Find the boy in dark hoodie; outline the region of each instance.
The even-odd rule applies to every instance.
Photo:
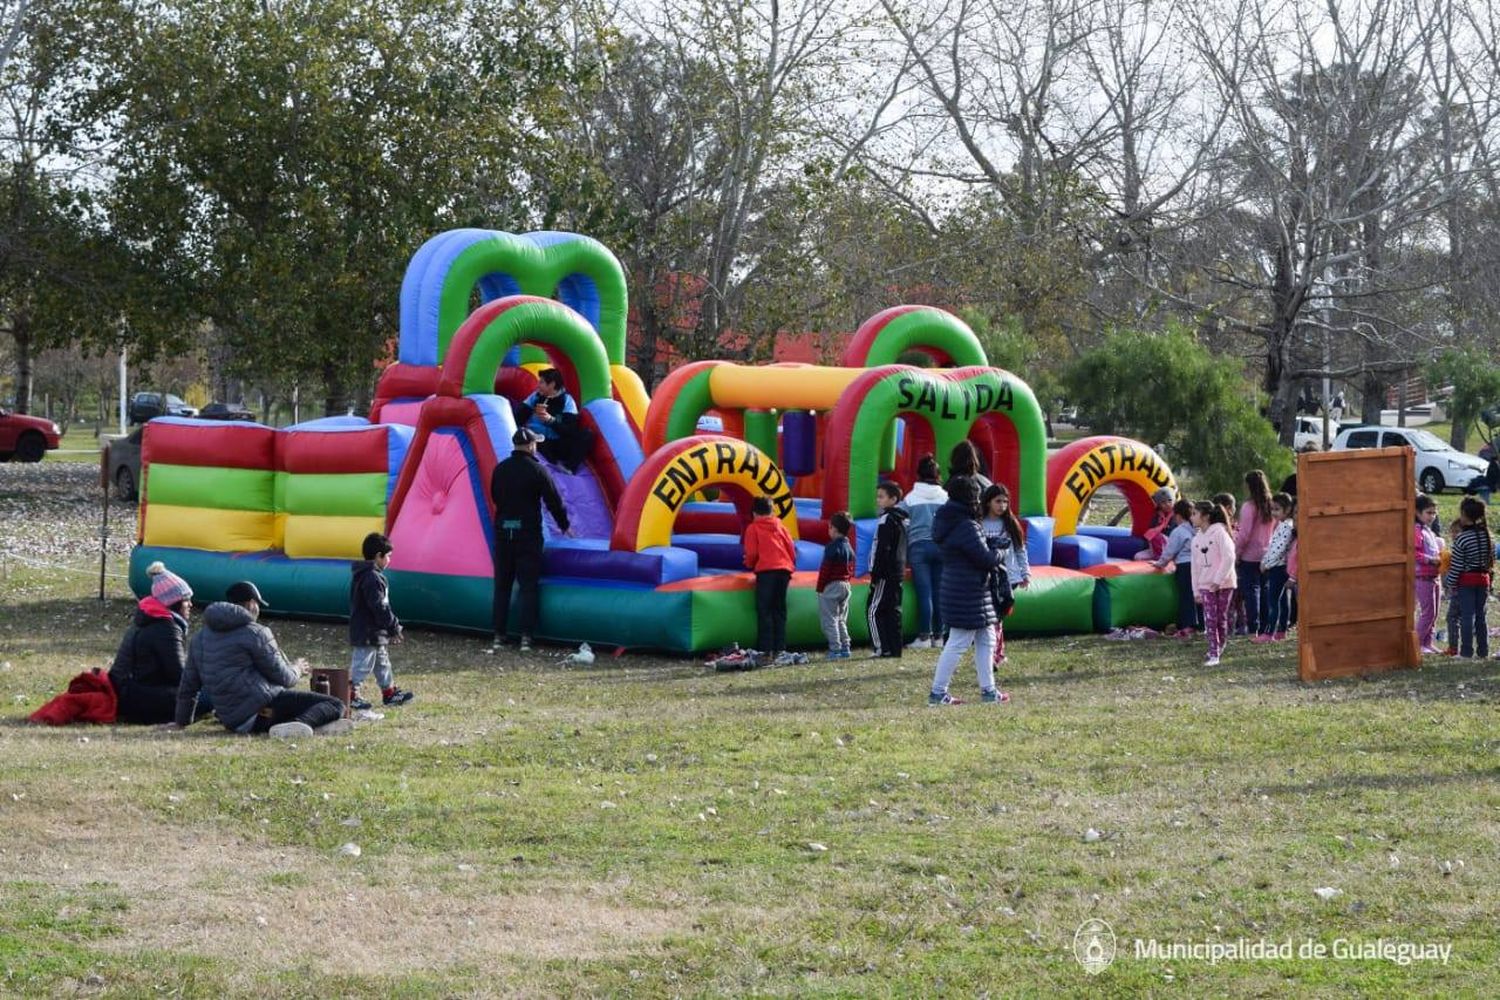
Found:
[[[876,658],[900,658],[902,654],[902,587],[907,558],[907,511],[898,506],[902,496],[901,486],[891,481],[882,481],[876,489],[876,504],[880,514],[877,522],[876,541],[870,564],[870,587],[867,606],[867,620]]]
[[[362,544],[363,561],[353,562],[350,592],[349,632],[352,649],[350,707],[355,710],[368,710],[372,704],[359,696],[359,685],[373,672],[381,689],[383,705],[390,707],[403,705],[413,699],[413,693],[396,687],[387,644],[403,640],[402,626],[390,607],[387,582],[383,572],[389,563],[393,547],[389,538],[380,532],[367,535]]]

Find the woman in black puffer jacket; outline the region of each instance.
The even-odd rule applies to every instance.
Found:
[[[117,717],[120,722],[139,724],[158,724],[172,721],[180,681],[186,658],[186,646],[192,591],[187,583],[157,562],[147,569],[151,580],[151,594],[139,600],[131,625],[122,640],[108,674],[118,697]]]
[[[1002,554],[989,548],[978,520],[979,484],[972,478],[963,476],[949,480],[947,501],[933,517],[932,535],[944,559],[939,598],[942,616],[950,634],[938,661],[929,698],[929,705],[961,704],[947,692],[950,679],[964,652],[974,646],[981,701],[995,704],[1007,700],[995,687],[993,671],[993,626],[998,620],[987,581],[1002,561]]]

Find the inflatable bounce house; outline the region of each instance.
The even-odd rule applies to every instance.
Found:
[[[626,365],[626,284],[618,260],[598,241],[572,234],[456,230],[428,240],[409,263],[400,293],[399,359],[383,371],[369,416],[319,419],[282,429],[250,424],[159,417],[145,427],[138,542],[131,559],[131,585],[144,594],[148,564],[161,559],[203,595],[218,595],[235,579],[253,579],[277,613],[335,617],[346,615],[351,561],[368,531],[386,531],[395,545],[389,576],[393,604],[404,621],[489,632],[492,596],[490,475],[517,429],[512,406],[533,391],[541,368],[559,368],[592,436],[591,451],[575,472],[551,465],[573,527],[567,538],[547,516],[540,634],[543,638],[688,652],[754,642],[753,578],[742,569],[741,534],[753,495],[767,496],[797,542],[798,566],[789,595],[788,639],[793,646],[821,644],[814,581],[826,533],[824,513],[848,509],[857,523],[856,554],[865,575],[875,527],[875,483],[886,477],[910,487],[918,457],[931,452],[941,463],[963,438],[974,441],[995,479],[1008,485],[1024,524],[1034,578],[1006,625],[1012,633],[1084,632],[1131,624],[1163,625],[1175,615],[1174,579],[1130,559],[1152,514],[1151,492],[1176,483],[1163,460],[1143,444],[1111,436],[1080,439],[1049,458],[1041,408],[1025,381],[991,366],[971,329],[944,310],[915,306],[891,307],[860,326],[838,367],[698,361],[674,369],[651,396]],[[1131,507],[1131,527],[1090,527],[1079,522],[1092,493],[1108,482],[1124,492]],[[929,357],[933,368],[894,363],[915,351]],[[915,627],[912,587],[906,587],[906,628]],[[852,614],[854,638],[866,640],[864,615]],[[856,607],[868,584],[856,579]]]

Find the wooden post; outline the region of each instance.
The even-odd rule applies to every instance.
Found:
[[[1298,461],[1298,530],[1299,673],[1304,682],[1421,665],[1414,624],[1415,598],[1414,530],[1415,470],[1413,453],[1408,447],[1302,454]]]
[[[100,475],[102,495],[102,507],[99,582],[98,600],[102,603],[106,600],[106,581],[107,549],[109,534],[109,506],[110,496],[109,451],[107,442],[100,450]]]

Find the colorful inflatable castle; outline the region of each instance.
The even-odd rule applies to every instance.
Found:
[[[203,595],[220,594],[235,579],[253,579],[277,613],[345,616],[351,561],[368,531],[386,531],[396,548],[389,574],[392,602],[405,621],[491,632],[491,471],[508,454],[516,423],[512,407],[534,389],[541,368],[558,368],[593,439],[577,472],[552,464],[574,533],[566,538],[547,516],[540,637],[686,652],[754,642],[753,578],[743,570],[740,535],[754,495],[767,496],[797,542],[798,564],[789,596],[788,639],[793,646],[821,643],[814,582],[826,533],[825,512],[848,510],[855,519],[859,574],[866,575],[875,527],[875,483],[886,477],[910,487],[918,457],[934,453],[942,463],[958,441],[973,440],[995,479],[1008,485],[1024,524],[1034,578],[1006,625],[1012,633],[1086,632],[1130,624],[1163,625],[1175,615],[1174,579],[1132,560],[1152,515],[1151,492],[1176,485],[1168,467],[1150,447],[1114,436],[1077,440],[1049,458],[1042,411],[1028,385],[1012,373],[989,366],[980,342],[963,322],[938,308],[899,305],[863,323],[837,366],[700,361],[680,366],[650,395],[625,361],[627,303],[623,271],[609,250],[589,237],[549,232],[520,235],[465,229],[433,237],[414,254],[401,288],[399,357],[380,378],[369,418],[328,418],[280,428],[164,417],[147,424],[143,444],[143,490],[130,580],[137,593],[147,592],[146,566],[161,559]],[[1080,525],[1089,498],[1106,483],[1123,490],[1132,511],[1129,528]],[[906,630],[915,629],[912,588],[906,587]],[[850,632],[865,640],[863,615],[852,614]],[[934,367],[897,364],[917,352]],[[855,603],[862,607],[867,581],[856,580]]]

